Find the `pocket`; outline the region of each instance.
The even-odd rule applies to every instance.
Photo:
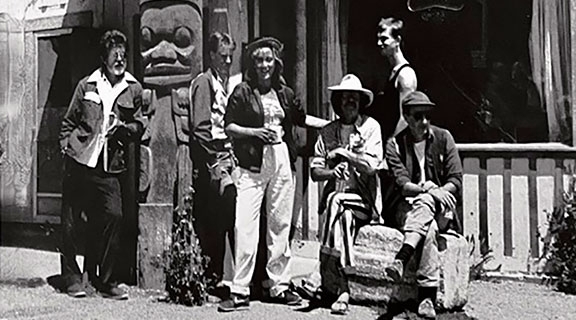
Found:
[[[84,96],[82,100],[91,101],[96,104],[101,104],[101,99],[97,92],[91,91],[87,91]]]
[[[118,116],[118,120],[123,121],[129,121],[134,118],[133,117],[134,114],[136,110],[134,105],[132,101],[128,99],[123,99],[119,98],[115,104],[116,108],[116,112]]]
[[[120,100],[116,103],[120,109],[124,109],[133,110],[135,108],[133,102],[124,100],[125,101]]]

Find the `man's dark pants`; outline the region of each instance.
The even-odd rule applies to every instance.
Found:
[[[81,273],[75,258],[79,252],[78,245],[79,241],[85,240],[85,259],[92,261],[99,266],[98,285],[109,286],[117,285],[117,266],[120,250],[120,233],[122,225],[122,205],[120,181],[120,175],[107,173],[103,171],[101,157],[96,168],[90,168],[78,163],[70,157],[66,157],[63,186],[63,195],[61,221],[62,227],[61,272],[67,287],[75,283],[81,283]],[[86,235],[81,236],[78,232],[81,221],[81,212],[87,215],[87,230]],[[92,264],[86,262],[84,266]]]
[[[221,190],[220,180],[214,180],[209,171],[205,163],[195,163],[198,173],[194,183],[195,194],[194,201],[194,226],[200,242],[203,253],[210,258],[207,273],[214,285],[221,280],[224,274],[224,258],[226,246],[226,241],[229,241],[230,248],[234,251],[234,228],[236,196],[236,189],[234,184],[229,184]],[[226,169],[227,174],[231,174],[232,167]]]

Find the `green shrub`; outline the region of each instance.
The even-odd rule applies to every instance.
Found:
[[[547,270],[547,274],[556,278],[555,284],[559,291],[571,294],[576,294],[576,188],[576,176],[573,175],[570,182],[569,187],[563,194],[563,201],[562,206],[556,208],[549,217],[549,233],[552,238],[549,255]]]
[[[193,189],[191,188],[185,197],[183,207],[176,207],[174,214],[174,220],[171,250],[168,254],[168,264],[166,270],[166,283],[169,301],[174,303],[188,305],[202,305],[207,299],[206,285],[207,281],[205,274],[207,263],[207,258],[203,255],[193,226],[192,207],[192,201]]]

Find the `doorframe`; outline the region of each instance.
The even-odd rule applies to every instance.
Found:
[[[38,138],[38,133],[40,125],[39,121],[41,121],[43,108],[38,105],[39,101],[39,90],[38,73],[39,57],[38,46],[39,40],[64,36],[71,35],[73,31],[73,27],[49,30],[35,31],[34,34],[34,51],[36,62],[33,72],[33,77],[36,81],[36,85],[34,87],[35,92],[33,94],[34,98],[35,116],[34,139],[32,149],[33,158],[32,165],[32,220],[36,223],[45,223],[60,224],[60,216],[43,215],[38,213],[38,203],[40,197],[51,198],[62,198],[62,194],[54,193],[38,193]]]

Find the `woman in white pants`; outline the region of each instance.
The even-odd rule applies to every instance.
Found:
[[[267,218],[266,238],[267,256],[266,270],[268,279],[262,286],[268,290],[268,297],[271,302],[293,305],[299,304],[302,298],[288,289],[290,277],[288,273],[290,258],[289,236],[293,207],[295,184],[293,172],[296,150],[291,129],[295,125],[321,128],[327,121],[306,115],[301,106],[295,98],[293,90],[286,86],[281,75],[283,64],[279,56],[283,46],[276,38],[266,37],[256,40],[247,46],[246,53],[248,64],[244,82],[236,87],[229,99],[225,115],[226,131],[234,140],[234,153],[238,159],[239,175],[237,183],[237,198],[235,228],[235,267],[230,299],[220,302],[219,310],[225,312],[249,308],[250,282],[254,272],[259,239],[259,227],[261,207],[264,200],[266,204],[265,211]]]

